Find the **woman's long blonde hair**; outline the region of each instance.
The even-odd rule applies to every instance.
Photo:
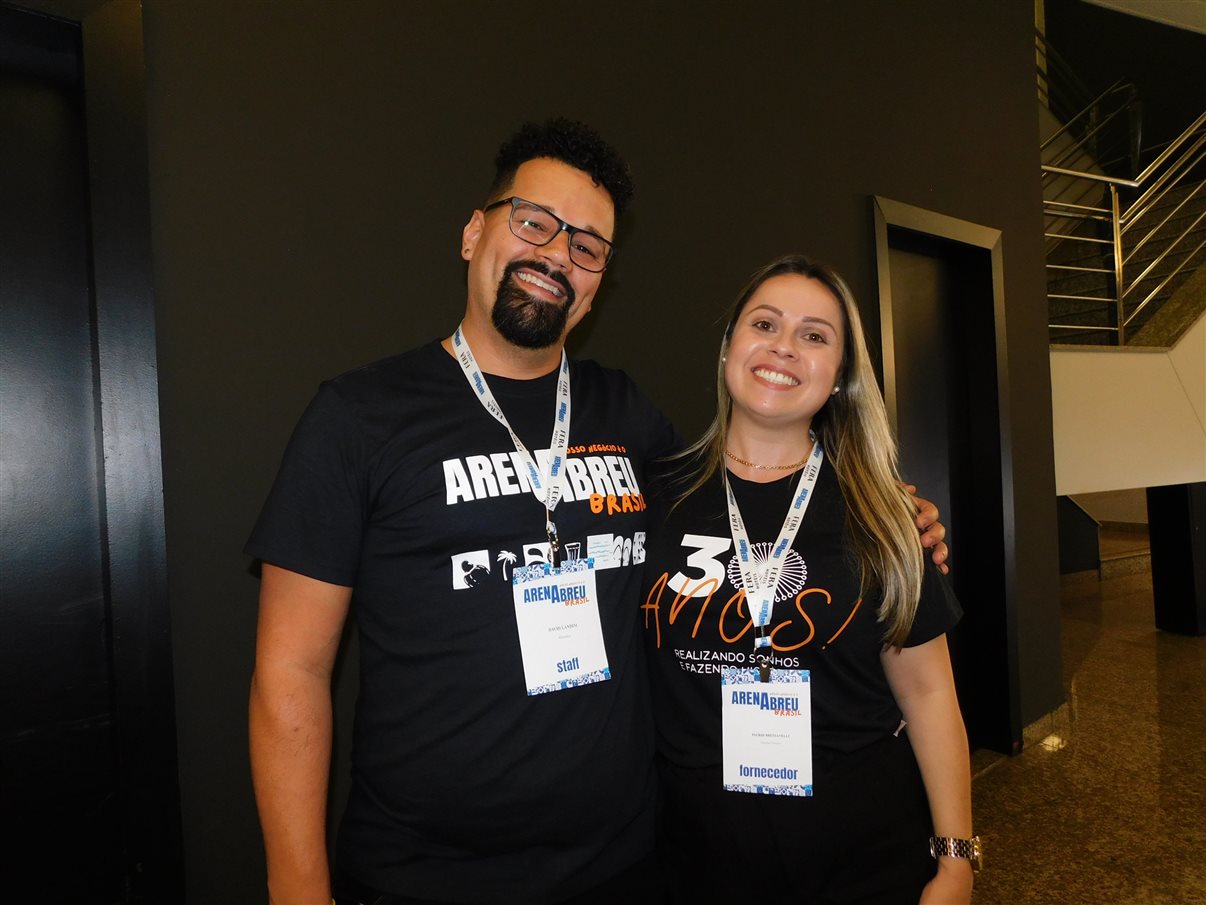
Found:
[[[724,362],[736,322],[753,294],[769,279],[783,275],[797,275],[816,280],[832,293],[844,315],[844,354],[838,373],[838,390],[812,419],[812,428],[838,478],[849,513],[847,531],[860,572],[861,594],[877,589],[882,597],[877,619],[885,625],[884,642],[901,648],[911,628],[919,599],[923,568],[922,552],[910,497],[899,485],[897,449],[868,354],[858,310],[847,284],[831,267],[795,253],[777,259],[754,273],[734,304],[721,344],[717,366],[717,410],[714,420],[701,437],[680,455],[693,466],[686,479],[687,487],[678,497],[678,503],[723,471],[733,404],[726,385]]]

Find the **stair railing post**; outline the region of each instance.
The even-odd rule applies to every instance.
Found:
[[[1128,130],[1129,142],[1130,174],[1132,179],[1137,178],[1141,171],[1143,107],[1136,88],[1132,86],[1128,104],[1129,129]]]
[[[1119,346],[1125,345],[1126,340],[1125,333],[1123,256],[1121,230],[1120,205],[1117,185],[1112,184],[1108,185],[1110,195],[1111,209],[1112,245],[1114,264],[1115,293],[1117,336],[1117,342]]]

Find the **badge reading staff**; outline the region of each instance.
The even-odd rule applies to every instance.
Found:
[[[527,695],[537,695],[610,679],[610,671],[602,634],[593,560],[569,560],[559,569],[540,562],[514,571],[512,581],[514,602],[527,690]]]

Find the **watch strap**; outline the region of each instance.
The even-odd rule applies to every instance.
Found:
[[[948,837],[936,837],[930,837],[929,844],[931,856],[936,859],[941,856],[945,856],[969,860],[973,866],[973,871],[977,872],[983,867],[983,857],[981,841],[979,836],[974,836],[969,839]]]

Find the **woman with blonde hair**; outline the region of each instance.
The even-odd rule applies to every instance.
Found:
[[[759,269],[738,297],[720,347],[717,415],[708,431],[679,459],[679,491],[662,528],[650,540],[643,603],[652,677],[663,794],[660,846],[677,902],[755,894],[768,902],[891,904],[970,902],[973,866],[979,865],[979,839],[972,837],[968,746],[953,683],[946,638],[961,612],[942,575],[923,556],[913,505],[899,483],[896,452],[851,293],[837,272],[793,254]]]

